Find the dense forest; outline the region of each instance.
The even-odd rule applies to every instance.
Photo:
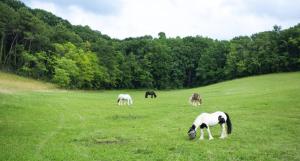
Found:
[[[194,87],[240,77],[276,72],[295,71],[300,69],[300,24],[283,31],[280,26],[275,25],[272,31],[261,32],[250,36],[240,36],[227,41],[221,41],[199,36],[168,38],[164,32],[158,33],[158,39],[147,35],[142,37],[128,38],[123,40],[113,39],[99,31],[95,31],[86,26],[78,26],[72,25],[67,21],[43,10],[37,9],[30,9],[18,0],[0,0],[0,68],[3,70],[34,78],[53,82],[65,88],[88,89],[148,88],[164,89]]]

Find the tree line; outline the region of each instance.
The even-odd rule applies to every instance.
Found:
[[[240,77],[277,72],[296,71],[300,69],[300,24],[283,31],[280,26],[275,25],[272,31],[267,31],[254,34],[250,36],[239,36],[227,41],[222,41],[200,36],[195,36],[167,38],[164,32],[158,33],[158,39],[147,35],[140,37],[122,39],[113,39],[98,31],[92,30],[88,26],[72,25],[67,21],[43,10],[37,9],[30,9],[18,0],[1,0],[0,5],[0,69],[17,73],[17,74],[53,82],[64,88],[89,89],[149,88],[161,89],[194,87]]]

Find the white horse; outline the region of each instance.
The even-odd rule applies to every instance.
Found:
[[[128,94],[119,94],[118,97],[117,101],[118,105],[123,105],[127,103],[127,105],[129,105],[133,104],[133,101],[130,95]]]
[[[200,140],[203,140],[204,138],[204,133],[203,129],[206,128],[209,136],[209,140],[212,140],[213,138],[210,131],[209,127],[212,126],[219,124],[222,126],[222,130],[220,138],[222,139],[228,136],[226,135],[229,134],[232,132],[232,125],[228,114],[224,112],[216,111],[218,112],[210,113],[202,113],[197,117],[192,125],[189,130],[188,133],[190,139],[194,139],[196,136],[196,131],[200,126]],[[225,124],[226,122],[227,128],[227,132],[226,134]]]

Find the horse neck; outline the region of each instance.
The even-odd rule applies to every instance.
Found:
[[[201,115],[197,117],[193,124],[196,126],[196,127],[195,131],[199,126],[200,128],[200,126],[203,122],[202,123],[202,119]]]

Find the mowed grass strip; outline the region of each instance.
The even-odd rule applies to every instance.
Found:
[[[0,160],[10,161],[35,160],[160,160],[213,160],[232,161],[236,160],[255,161],[287,161],[300,160],[299,148],[300,140],[300,72],[273,74],[233,80],[204,87],[184,90],[157,91],[158,97],[154,99],[144,99],[144,90],[118,90],[91,92],[79,91],[70,91],[62,92],[58,90],[42,91],[37,90],[33,87],[25,90],[21,90],[27,79],[18,77],[8,78],[0,75],[0,89],[13,90],[13,93],[0,92]],[[230,114],[233,125],[233,134],[223,140],[218,138],[222,129],[218,126],[211,128],[215,140],[209,141],[206,133],[204,142],[199,140],[199,131],[195,140],[190,141],[187,137],[187,131],[197,115],[203,112],[213,112],[216,111],[224,111]],[[134,104],[130,106],[118,106],[116,100],[118,93],[129,93],[133,98]],[[193,107],[188,104],[188,97],[195,92],[199,92],[203,98],[203,104],[199,107]],[[37,86],[43,89],[56,89],[38,81]],[[21,79],[18,86],[14,85],[14,79]],[[36,82],[30,81],[34,86]]]

